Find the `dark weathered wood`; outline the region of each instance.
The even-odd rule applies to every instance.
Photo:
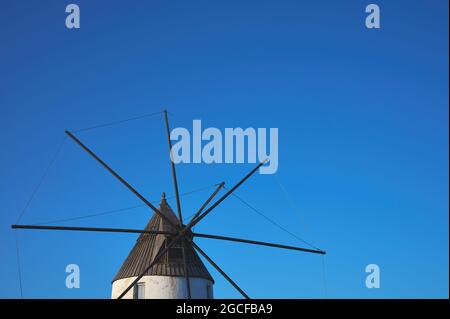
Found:
[[[181,204],[179,194],[177,178],[175,166],[175,164],[173,160],[172,143],[170,137],[170,130],[168,118],[167,114],[167,110],[164,110],[164,117],[166,126],[166,130],[168,142],[170,158],[172,173],[174,184],[175,193],[177,206],[177,209],[179,220],[180,227],[183,223],[181,208]]]
[[[76,137],[70,132],[66,130],[66,134],[70,137],[87,152],[95,159],[115,177],[149,207],[160,217],[176,229],[180,227],[172,222],[172,221],[165,216],[150,202],[145,198],[133,187],[118,174],[101,159],[91,150],[86,146]]]
[[[54,230],[77,231],[82,231],[101,232],[105,232],[128,233],[142,233],[153,234],[174,235],[174,233],[163,231],[140,230],[134,229],[112,228],[108,228],[86,227],[77,227],[61,226],[39,225],[12,225],[11,228],[14,229],[22,229],[45,230]]]
[[[225,182],[221,182],[216,189],[209,197],[200,208],[194,215],[191,219],[187,226],[185,227],[190,228],[191,228],[191,226],[195,220],[201,213],[209,203],[215,196],[220,190],[224,186]]]
[[[311,253],[322,254],[326,254],[326,252],[321,250],[303,248],[299,247],[284,245],[264,242],[252,240],[222,236],[207,234],[197,233],[193,233],[194,238],[195,237],[208,238],[221,240],[228,241],[238,242],[250,244],[260,245],[278,248],[293,250],[301,251]]]
[[[186,282],[187,287],[187,291],[188,299],[191,299],[191,290],[189,274],[188,266],[187,262],[186,251],[186,242],[183,237],[181,240],[182,244],[183,265],[184,269],[184,274]]]
[[[182,230],[170,243],[168,246],[157,254],[154,259],[146,269],[138,276],[136,278],[119,296],[118,299],[122,299],[130,289],[132,289],[147,272],[167,253],[169,249],[175,245],[183,236],[184,232]]]
[[[200,221],[216,207],[230,195],[241,185],[259,169],[267,160],[265,160],[260,163],[253,169],[243,178],[235,185],[225,194],[219,199],[210,207],[202,214],[195,220],[192,223],[191,227],[195,226]]]
[[[203,250],[201,250],[192,240],[191,243],[196,250],[216,269],[237,291],[243,296],[247,299],[251,299],[250,298],[233,280],[216,264]]]
[[[181,204],[179,193],[175,164],[173,160],[172,143],[170,137],[170,130],[168,118],[166,109],[164,114],[174,186],[178,215],[178,223],[172,221],[142,195],[90,149],[81,142],[75,135],[68,131],[65,132],[72,139],[105,168],[152,210],[159,217],[173,227],[173,232],[167,231],[139,230],[135,229],[117,228],[81,227],[37,225],[11,225],[13,229],[57,230],[103,232],[130,233],[161,235],[166,235],[170,242],[155,257],[147,267],[147,259],[135,273],[137,274],[141,269],[145,268],[119,296],[118,299],[123,298],[148,272],[176,243],[181,242],[184,272],[184,276],[186,280],[188,298],[191,299],[192,295],[187,253],[188,248],[189,252],[196,253],[190,250],[194,249],[202,256],[246,299],[250,299],[248,295],[193,241],[193,237],[206,238],[272,247],[306,252],[320,254],[326,254],[326,252],[318,249],[310,249],[245,239],[223,236],[199,233],[194,233],[191,229],[197,224],[229,196],[258,170],[267,160],[262,161],[214,203],[208,208],[206,208],[212,200],[224,186],[224,182],[221,183],[194,215],[186,226],[183,223]]]
[[[177,177],[175,165],[173,157],[172,146],[170,135],[170,130],[168,118],[167,114],[167,110],[164,110],[164,116],[166,127],[167,138],[168,142],[171,167],[175,192],[179,225],[182,226],[183,222],[179,193]],[[184,270],[184,274],[186,282],[188,299],[191,299],[191,291],[189,275],[186,254],[185,240],[181,239],[182,243],[183,266]]]

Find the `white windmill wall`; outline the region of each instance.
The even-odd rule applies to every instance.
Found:
[[[140,283],[145,283],[145,299],[188,299],[186,281],[184,277],[164,276],[143,276],[139,282]],[[190,278],[191,296],[194,299],[204,299],[213,298],[212,291],[213,293],[213,283],[209,280],[201,278]],[[114,281],[112,285],[112,299],[117,299],[120,294],[137,278],[135,277],[131,277],[129,278],[125,278]],[[133,299],[133,288],[122,298],[127,299]],[[210,296],[208,296],[208,289],[210,292]]]

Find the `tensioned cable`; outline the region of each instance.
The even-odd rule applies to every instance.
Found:
[[[66,139],[66,135],[65,134],[58,148],[49,164],[45,170],[44,173],[36,187],[33,191],[25,206],[19,215],[18,220],[17,218],[16,224],[18,224],[28,208],[42,184],[46,177],[50,169],[54,163],[64,144]],[[75,133],[90,130],[97,128],[105,127],[127,122],[161,114],[163,113],[162,111],[158,112],[149,113],[134,117],[118,121],[106,123],[77,130],[72,132]]]
[[[137,120],[153,116],[158,115],[163,113],[163,111],[159,111],[161,112],[157,112],[149,113],[122,120],[111,122],[101,124],[72,131],[73,133],[77,133],[95,129],[100,128],[102,128],[119,124],[125,123],[131,121]]]
[[[106,215],[132,210],[147,206],[144,204],[140,204],[116,209],[90,214],[78,216],[71,217],[69,218],[49,221],[32,224],[33,226],[44,225],[54,223],[64,222],[78,220]],[[212,185],[197,189],[187,192],[180,194],[180,197],[188,196],[211,188],[216,185]],[[166,198],[169,200],[174,198],[177,196],[171,196]],[[157,205],[158,201],[156,200],[151,202]]]
[[[66,135],[65,134],[55,153],[34,190],[31,195],[17,219],[16,224],[18,224],[29,207],[35,196],[43,183],[49,172],[56,160],[64,144],[66,139]],[[112,122],[81,129],[74,131],[75,133],[115,125],[156,115],[164,113],[162,112],[154,112],[119,121]],[[20,295],[22,299],[23,297],[22,277],[20,261],[19,244],[17,231],[15,231],[16,253],[18,268],[18,272],[20,291]],[[141,205],[135,205],[135,206],[122,209],[117,209],[112,211],[95,214],[91,214],[87,216],[81,216],[73,218],[67,219],[65,221],[104,215],[118,212],[144,206],[143,204]],[[182,196],[191,194],[200,190],[190,192],[180,195]],[[173,113],[167,112],[172,116],[173,116]],[[64,221],[64,220],[59,220],[59,222]],[[209,188],[213,186],[209,186]]]
[[[18,275],[20,291],[20,297],[23,298],[23,291],[22,280],[21,265],[20,258],[19,247],[18,234],[16,230],[13,232],[15,233],[16,251],[17,262],[18,270]]]
[[[105,211],[97,213],[90,214],[63,219],[54,220],[50,221],[42,222],[31,224],[32,226],[45,225],[49,224],[56,223],[71,221],[89,218],[96,217],[104,215],[107,215],[120,212],[131,210],[146,206],[143,204],[138,204],[140,205],[136,205],[117,209]]]
[[[64,135],[60,144],[50,162],[46,168],[43,174],[36,187],[33,191],[25,206],[21,212],[16,222],[16,224],[18,224],[30,205],[35,196],[45,179],[48,174],[48,173],[55,162],[64,144],[66,139],[66,135]]]
[[[272,174],[273,179],[274,179],[280,188],[283,192],[290,203],[291,207],[298,211],[300,211],[299,207],[295,204],[287,190],[277,177],[275,175],[277,174]]]
[[[321,249],[303,239],[288,230],[274,221],[244,200],[236,194],[232,193],[233,196],[235,197],[245,205],[258,214],[280,229],[287,233],[298,240],[311,247],[315,249],[320,250]],[[225,185],[223,188],[226,189]]]
[[[315,249],[319,250],[321,249],[317,247],[306,241],[283,227],[271,219],[251,205],[240,197],[234,193],[231,194],[234,196],[240,201],[252,210],[261,216],[280,229],[292,236],[298,240]],[[324,289],[325,298],[328,298],[327,285],[326,276],[324,255],[322,255],[322,277]]]
[[[277,174],[272,174],[273,179],[274,179],[284,194],[288,201],[293,211],[297,212],[301,212],[301,210],[298,205],[297,205],[293,199],[291,194],[288,191],[285,186],[284,186],[276,175]],[[306,226],[305,228],[310,228]]]
[[[275,174],[272,175],[272,176],[287,198],[292,208],[297,211],[300,211],[299,207],[296,205],[287,189],[284,186]],[[328,298],[327,280],[326,276],[326,272],[325,255],[322,255],[322,274],[323,286],[325,298]]]

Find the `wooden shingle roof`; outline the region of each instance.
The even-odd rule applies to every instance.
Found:
[[[148,266],[154,259],[160,250],[164,249],[167,244],[170,243],[171,236],[161,234],[155,235],[146,233],[142,233],[138,238],[134,246],[118,272],[114,278],[113,282],[120,279],[139,276]],[[184,269],[181,251],[181,244],[176,244],[161,258],[159,262],[152,267],[145,275],[158,276],[184,276]],[[185,250],[189,277],[194,277],[207,279],[214,282],[210,274],[192,246],[187,244]],[[153,214],[145,229],[148,230],[174,232],[173,227],[156,214]],[[164,193],[158,210],[174,223],[178,223],[177,218],[165,198]]]

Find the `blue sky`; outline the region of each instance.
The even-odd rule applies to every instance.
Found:
[[[138,1],[76,1],[81,10],[81,29],[65,29],[64,1],[25,1],[3,2],[0,17],[0,102],[1,114],[0,200],[3,208],[0,216],[1,298],[19,297],[15,237],[10,227],[17,219],[68,128],[74,130],[169,108],[172,127],[191,127],[193,119],[201,119],[205,127],[279,127],[279,169],[276,175],[255,175],[236,193],[287,230],[329,252],[324,259],[317,255],[201,239],[198,243],[251,297],[298,298],[359,298],[448,297],[448,1],[375,1],[381,7],[381,30],[367,30],[364,25],[366,1]],[[18,231],[24,296],[31,298],[109,298],[112,279],[134,243],[137,235]],[[36,223],[89,214],[140,204],[139,200],[70,140],[65,141],[62,150],[20,222]],[[148,198],[158,202],[162,191],[173,194],[162,116],[155,116],[122,125],[79,133],[79,137]],[[271,224],[231,197],[196,227],[196,231],[304,246],[294,238]],[[181,194],[225,180],[229,187],[252,168],[252,164],[220,165],[177,165]],[[66,225],[143,228],[151,214],[147,208],[62,223]],[[81,289],[65,289],[65,265],[76,262],[81,268]],[[194,212],[208,196],[211,188],[182,198],[185,217]],[[381,289],[365,288],[365,266],[374,262],[381,268]],[[210,267],[215,280],[215,297],[239,298],[239,294]]]

